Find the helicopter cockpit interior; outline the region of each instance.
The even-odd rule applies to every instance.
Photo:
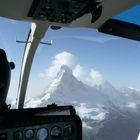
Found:
[[[14,69],[15,65],[14,63],[7,60],[6,52],[0,48],[0,140],[82,140],[82,122],[80,118],[76,113],[76,111],[74,107],[70,105],[66,106],[59,106],[54,103],[46,107],[40,108],[31,108],[23,109],[28,82],[31,69],[35,53],[40,43],[45,44],[44,42],[41,42],[49,27],[53,30],[58,30],[63,27],[74,28],[84,27],[97,29],[99,32],[104,33],[135,40],[140,41],[140,26],[135,24],[111,18],[114,16],[140,3],[140,0],[86,0],[88,1],[80,0],[15,0],[0,0],[0,17],[17,20],[30,22],[31,26],[26,41],[18,41],[21,43],[25,43],[25,47],[20,76],[18,90],[17,109],[10,109],[10,106],[6,105],[5,101],[6,99],[10,81],[11,70]]]

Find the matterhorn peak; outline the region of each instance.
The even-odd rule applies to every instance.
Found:
[[[66,65],[62,65],[60,69],[60,71],[62,71],[69,74],[72,74],[72,70]]]
[[[58,73],[57,74],[57,78],[63,77],[64,75],[68,75],[72,76],[72,70],[66,65],[62,65]]]

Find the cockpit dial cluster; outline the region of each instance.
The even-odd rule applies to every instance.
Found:
[[[48,107],[40,108],[19,109],[17,109],[9,110],[7,113],[8,115],[3,116],[2,121],[0,119],[0,140],[82,140],[82,122],[80,118],[75,113],[75,109],[71,106],[58,106],[53,104],[51,105],[46,106]],[[55,112],[58,115],[54,115]],[[61,114],[64,113],[63,115]]]
[[[12,132],[11,130],[11,133],[8,133],[8,130],[4,131],[6,132],[0,133],[0,140],[8,140],[10,138],[12,140],[59,140],[60,138],[63,139],[68,140],[66,139],[72,138],[70,139],[74,138],[74,129],[73,131],[74,126],[71,124],[65,124],[63,127],[60,123],[58,126],[58,124],[56,125],[52,125],[52,127],[46,125],[40,126],[35,126],[28,128],[30,127],[18,128],[14,128]]]
[[[71,124],[66,124],[65,126],[61,126],[57,125],[52,126],[51,129],[45,126],[39,127],[40,126],[35,126],[29,129],[21,129],[14,131],[13,132],[13,136],[12,136],[13,138],[11,139],[16,140],[51,140],[51,139],[55,140],[59,139],[63,137],[65,139],[72,138],[73,134],[73,129]],[[0,140],[2,136],[1,134],[0,138]],[[3,134],[3,138],[5,137]]]

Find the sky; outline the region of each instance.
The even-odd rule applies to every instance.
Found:
[[[78,79],[91,86],[96,84],[100,84],[107,79],[110,83],[117,88],[124,87],[132,87],[140,89],[140,42],[117,37],[103,34],[99,33],[94,29],[82,28],[75,29],[69,28],[64,28],[54,31],[49,29],[42,41],[49,42],[53,40],[53,46],[39,45],[37,50],[32,67],[27,90],[26,97],[32,97],[40,95],[51,82],[55,77],[61,66],[61,65],[65,64],[69,66],[73,71],[73,73]],[[30,27],[30,23],[21,21],[17,21],[1,18],[0,19],[0,44],[1,48],[5,49],[9,61],[14,61],[16,65],[16,69],[12,71],[11,83],[8,95],[8,98],[12,99],[16,99],[19,79],[24,49],[24,44],[17,44],[15,39],[22,40],[26,40]],[[140,14],[137,14],[140,6],[121,14],[113,18],[115,18],[139,24]],[[130,15],[135,18],[129,19]]]

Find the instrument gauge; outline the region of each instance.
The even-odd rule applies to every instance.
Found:
[[[13,135],[14,140],[23,140],[23,133],[20,131],[16,131]]]
[[[71,124],[66,125],[64,127],[64,131],[63,129],[64,133],[64,136],[67,137],[71,135],[72,135],[72,128]]]
[[[62,131],[60,127],[56,126],[54,126],[51,130],[51,137],[56,138],[60,137],[62,135]]]
[[[48,130],[45,128],[40,128],[39,130],[38,128],[37,135],[37,140],[46,140],[48,136]]]
[[[30,129],[31,130],[27,130],[25,133],[25,138],[28,139],[32,139],[34,135],[34,131]]]

